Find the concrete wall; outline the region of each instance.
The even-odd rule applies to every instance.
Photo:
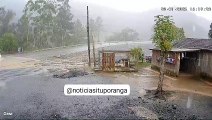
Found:
[[[170,58],[174,58],[176,62],[174,63],[176,64],[165,63],[166,74],[167,73],[171,75],[177,76],[179,75],[180,59],[180,53],[169,52],[169,54],[168,52]],[[151,64],[152,64],[151,66],[154,70],[154,68],[159,69],[160,67],[160,62],[156,59],[160,58],[160,51],[156,50],[152,50],[152,60]]]
[[[200,70],[201,74],[208,76],[212,78],[212,52],[208,51],[202,51],[200,57]]]

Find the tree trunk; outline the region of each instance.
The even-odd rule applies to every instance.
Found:
[[[26,45],[28,46],[26,46],[28,50],[29,46],[28,44],[29,44],[28,40],[29,42],[29,26],[27,26],[27,38]]]
[[[100,32],[98,32],[98,42],[100,42]]]
[[[32,32],[33,38],[33,49],[34,49],[36,45],[35,44],[35,37],[34,33],[35,35],[34,30],[33,28],[33,34]]]
[[[160,72],[158,86],[156,92],[156,94],[159,94],[157,93],[162,94],[163,88],[164,72],[165,68],[165,59],[166,61],[165,53],[162,52],[162,54],[160,62],[161,63]]]
[[[139,67],[138,64],[138,60],[136,60],[136,66],[135,64],[137,71]]]
[[[61,42],[61,46],[63,46],[63,43],[64,37],[62,32],[61,40],[62,38]]]
[[[38,48],[42,48],[41,47],[42,35],[41,37],[42,33],[41,34],[42,31],[40,27],[39,35],[39,39]]]

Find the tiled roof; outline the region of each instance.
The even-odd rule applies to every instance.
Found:
[[[201,39],[191,38],[187,38],[181,41],[179,41],[175,43],[174,44],[173,48],[180,48],[195,49],[203,49],[212,50],[212,39]]]

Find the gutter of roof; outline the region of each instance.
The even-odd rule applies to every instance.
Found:
[[[200,50],[211,51],[212,53],[212,49],[202,49]]]
[[[207,51],[211,51],[212,53],[212,49],[193,49],[189,48],[191,49],[187,48],[181,48],[177,49],[179,48],[175,48],[170,51],[172,52],[186,52],[199,51],[203,50]],[[160,51],[161,50],[157,48],[153,48],[148,50],[156,50]]]
[[[186,52],[199,51],[201,49],[196,49],[182,48],[173,48],[173,49],[169,51],[174,52]],[[156,48],[151,49],[149,50],[156,50],[160,51],[160,49]]]

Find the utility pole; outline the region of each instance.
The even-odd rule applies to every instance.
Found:
[[[88,45],[88,54],[89,64],[88,62],[89,66],[91,66],[90,55],[90,44],[89,31],[89,16],[88,5],[87,7],[87,31]]]
[[[95,44],[94,35],[92,33],[93,46],[93,55],[94,63],[94,67],[96,67],[96,63],[95,50]]]

